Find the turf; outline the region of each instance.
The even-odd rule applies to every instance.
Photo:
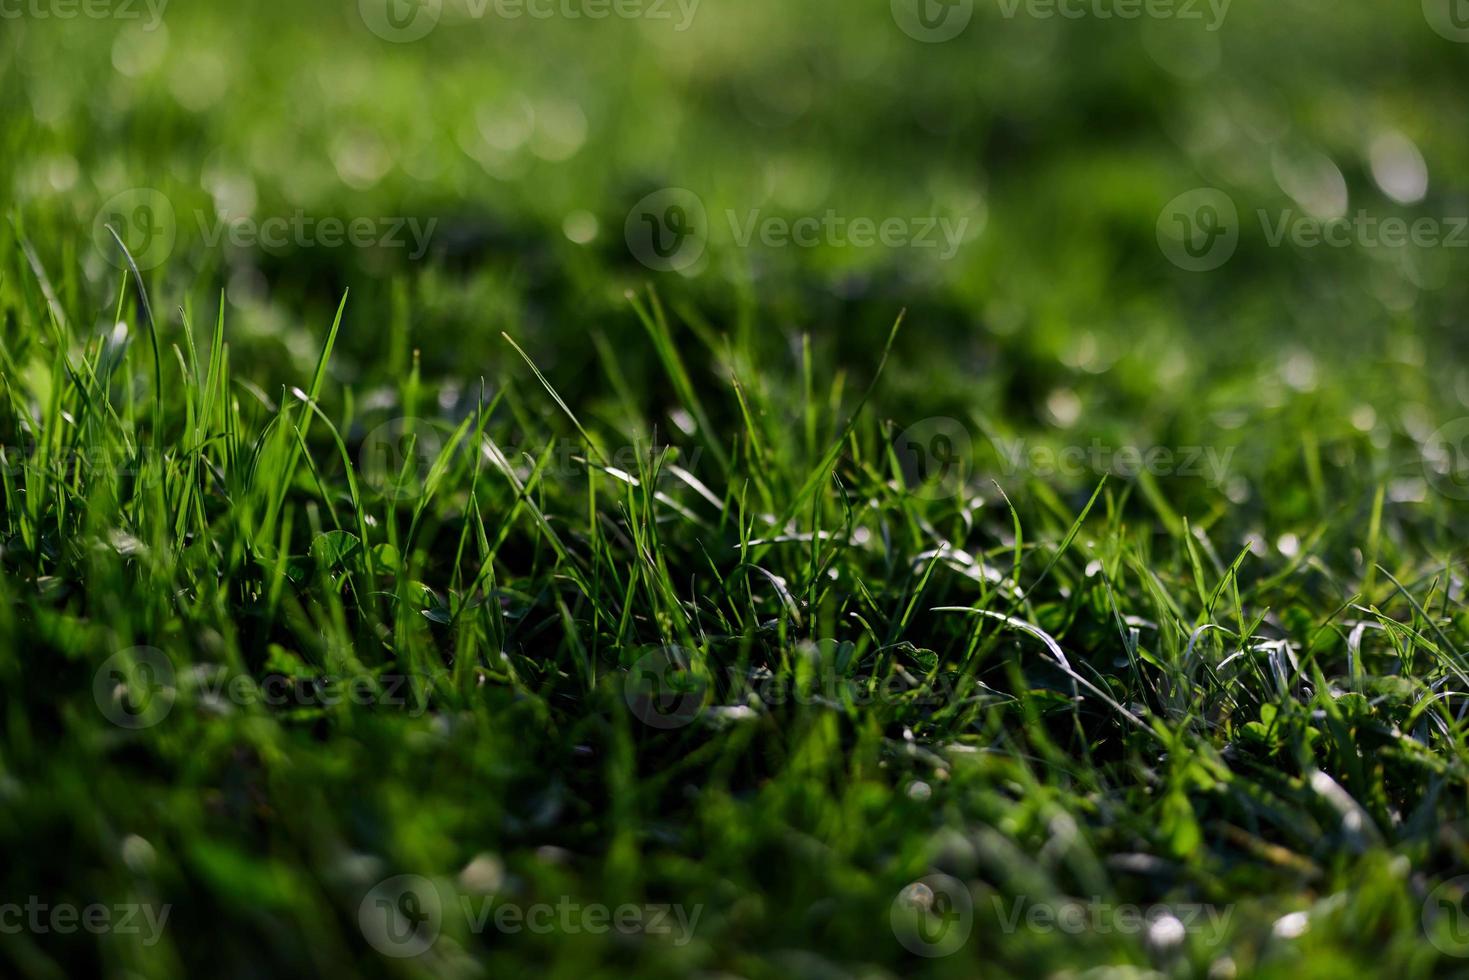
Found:
[[[1178,22],[1015,19],[984,9],[963,38],[927,45],[902,34],[884,5],[703,2],[686,32],[662,21],[475,19],[453,4],[431,37],[397,45],[367,31],[355,5],[168,9],[160,25],[15,18],[0,36],[0,184],[10,196],[0,240],[0,974],[30,977],[336,976],[1434,976],[1465,969],[1467,622],[1463,608],[1466,254],[1455,247],[1280,246],[1264,222],[1343,188],[1355,209],[1449,223],[1464,211],[1462,53],[1413,10],[1332,12],[1305,1],[1233,9],[1218,33]],[[750,211],[791,220],[827,213],[964,228],[954,252],[737,239]],[[1224,188],[1244,216],[1234,257],[1207,273],[1170,264],[1155,227],[1169,200],[1201,185]],[[664,188],[688,188],[708,212],[707,250],[682,270],[651,268],[624,224]],[[1432,179],[1420,201],[1395,202],[1372,171],[1370,144],[1396,132],[1420,149]],[[133,908],[141,928],[65,928],[5,905]],[[365,217],[408,244],[324,245],[321,222]],[[280,246],[222,228],[220,216],[307,218]],[[134,187],[168,201],[170,244],[143,222]]]

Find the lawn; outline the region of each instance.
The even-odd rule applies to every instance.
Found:
[[[0,962],[0,977],[1209,977],[1469,976],[1469,554],[1469,28],[1453,0],[1389,6],[1216,0],[332,0],[207,6],[167,0],[0,0]]]

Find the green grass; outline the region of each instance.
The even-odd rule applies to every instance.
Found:
[[[164,41],[115,23],[17,21],[0,55],[0,185],[12,190],[0,254],[0,975],[741,976],[1248,976],[1440,975],[1466,969],[1456,916],[1469,844],[1463,458],[1465,258],[1460,249],[1272,248],[1253,213],[1293,208],[1286,155],[1319,151],[1372,213],[1443,218],[1463,212],[1462,54],[1411,11],[1324,14],[1309,2],[1234,9],[1218,38],[1168,33],[1180,25],[980,19],[964,40],[924,46],[898,33],[884,6],[705,3],[687,34],[633,22],[449,23],[412,46],[379,41],[345,8],[167,11]],[[950,261],[900,248],[738,246],[719,224],[756,206],[778,216],[968,217],[975,232]],[[428,250],[216,243],[197,219],[225,202],[260,216],[437,220]],[[1154,235],[1165,202],[1203,184],[1226,188],[1244,217],[1237,254],[1219,270],[1192,274],[1167,263]],[[622,235],[629,208],[663,186],[694,189],[714,225],[703,261],[679,274],[638,265]],[[1398,206],[1374,184],[1363,141],[1390,128],[1409,134],[1429,164],[1427,197]],[[155,263],[126,219],[112,238],[103,205],[128,187],[154,188],[175,210],[177,242]],[[49,906],[145,906],[159,929],[8,928],[32,896]],[[935,874],[957,883],[973,909],[950,952],[912,903]],[[571,908],[635,906],[638,928],[595,930]],[[1193,77],[1157,53],[1186,37],[1206,71]],[[1184,929],[1140,924],[1134,910],[1173,909]],[[549,906],[559,918],[540,932],[513,917]]]

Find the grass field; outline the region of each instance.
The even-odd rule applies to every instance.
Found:
[[[741,977],[1423,977],[1469,973],[1469,620],[1464,607],[1469,511],[1469,26],[1451,0],[1389,6],[1176,0],[807,0],[326,0],[311,4],[0,0],[0,849],[0,977]]]

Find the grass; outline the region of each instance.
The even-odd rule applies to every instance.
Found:
[[[260,975],[846,976],[1432,976],[1464,970],[1457,916],[1467,855],[1463,507],[1454,423],[1463,415],[1461,255],[1449,249],[1275,249],[1247,215],[1290,207],[1281,155],[1320,147],[1359,201],[1381,213],[1453,215],[1464,147],[1452,47],[1410,15],[1234,11],[1211,73],[1180,78],[1145,25],[984,21],[966,43],[909,44],[881,9],[844,17],[755,3],[704,12],[685,38],[648,24],[460,25],[414,45],[386,45],[341,11],[169,11],[163,43],[126,25],[25,22],[0,48],[0,184],[17,189],[0,242],[0,844],[0,972],[26,977]],[[892,249],[741,247],[716,232],[725,212],[759,205],[773,214],[969,215],[976,232],[951,263]],[[230,200],[261,214],[441,218],[422,262],[393,247],[212,245],[198,220]],[[1200,184],[1225,185],[1246,216],[1236,257],[1207,275],[1168,266],[1153,236],[1164,202]],[[695,187],[713,221],[706,258],[680,274],[639,266],[620,235],[634,201],[669,186]],[[1432,164],[1430,196],[1401,210],[1374,189],[1356,131],[1405,130]],[[105,203],[126,187],[154,187],[175,210],[177,243],[157,262],[126,219],[108,234]],[[62,928],[49,909],[115,909],[112,928]],[[1192,117],[1226,126],[1240,142],[1203,145],[1173,128]],[[1290,108],[1291,136],[1255,137],[1271,93]],[[1291,30],[1309,28],[1316,60],[1282,63]]]

